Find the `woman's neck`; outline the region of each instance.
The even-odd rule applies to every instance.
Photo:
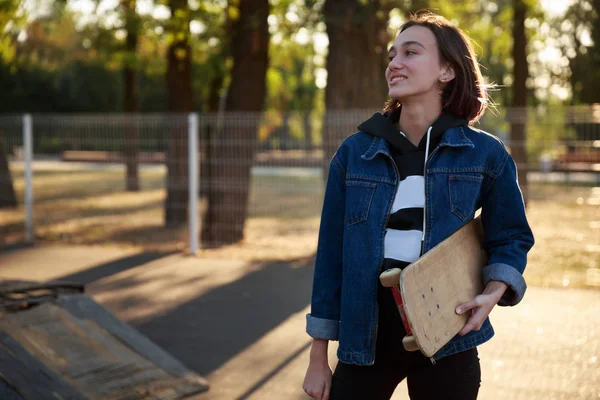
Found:
[[[442,111],[441,103],[438,106],[430,104],[403,102],[399,122],[400,129],[413,144],[417,146],[428,129],[437,119]]]

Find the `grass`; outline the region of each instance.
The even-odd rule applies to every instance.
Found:
[[[565,287],[600,287],[599,271],[600,270],[600,187],[589,187],[585,188],[569,188],[561,193],[562,201],[548,199],[531,201],[528,208],[528,217],[534,233],[536,243],[529,256],[529,264],[525,274],[528,281],[540,286]],[[565,201],[570,197],[571,201]]]
[[[165,169],[153,167],[140,170],[142,190],[136,193],[126,192],[124,188],[124,172],[120,170],[48,170],[35,171],[34,188],[35,203],[34,222],[37,241],[78,244],[107,244],[158,250],[186,249],[188,244],[187,228],[163,228],[163,204],[165,197]],[[537,184],[531,185],[528,215],[537,243],[530,253],[526,276],[529,285],[557,287],[600,287],[600,188]],[[324,187],[320,178],[312,176],[301,177],[253,176],[250,195],[249,216],[245,228],[245,240],[237,244],[220,248],[202,250],[200,257],[234,258],[259,261],[295,259],[312,256],[315,252]],[[24,210],[22,206],[16,210],[0,210],[0,243],[9,243],[23,240]],[[23,172],[16,169],[13,176],[16,191],[22,199],[24,185]]]

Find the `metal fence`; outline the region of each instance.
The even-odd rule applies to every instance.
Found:
[[[316,112],[283,112],[173,115],[169,114],[135,115],[43,115],[0,116],[0,245],[38,240],[88,244],[113,243],[159,248],[195,250],[200,238],[204,247],[211,247],[222,239],[233,243],[251,228],[265,240],[272,240],[282,233],[305,229],[311,236],[316,233],[324,189],[323,169],[332,153],[343,139],[356,131],[356,126],[377,110],[343,110],[324,114]],[[510,149],[520,145],[526,149],[527,160],[520,160],[519,167],[527,171],[530,200],[575,201],[574,187],[600,186],[600,106],[490,110],[476,126],[501,138]],[[524,124],[527,138],[524,144],[510,140],[511,124]]]

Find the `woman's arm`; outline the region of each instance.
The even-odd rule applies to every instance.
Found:
[[[311,302],[311,313],[307,315],[307,334],[316,339],[338,340],[342,276],[343,240],[345,205],[345,172],[342,165],[338,160],[338,152],[331,161],[325,195],[320,227],[313,282],[313,288]]]
[[[483,270],[484,292],[469,302],[459,305],[456,310],[459,315],[471,311],[470,318],[459,334],[464,335],[473,330],[479,330],[495,305],[516,305],[523,297],[526,289],[526,285],[523,274],[527,261],[527,253],[534,244],[534,238],[526,218],[524,202],[517,180],[516,166],[509,154],[505,152],[505,158],[491,185],[482,198],[482,222],[484,234],[484,247],[489,256],[488,264]]]
[[[328,361],[328,340],[318,339],[314,339],[311,348],[309,364],[303,384],[303,388],[306,394],[312,398],[320,400],[328,400],[331,386],[332,371],[331,370]]]
[[[328,346],[329,340],[338,340],[341,295],[344,221],[345,207],[345,172],[343,166],[337,159],[338,153],[331,160],[321,219],[311,302],[311,313],[307,315],[307,332],[313,339],[310,355],[310,359],[303,386],[304,391],[312,398],[320,400],[328,400],[331,385],[332,373],[328,361]]]
[[[469,302],[459,305],[456,310],[456,314],[462,314],[471,311],[469,319],[463,328],[458,334],[462,336],[473,330],[478,331],[481,327],[486,319],[489,315],[494,307],[502,297],[508,287],[504,282],[498,281],[490,281],[486,285],[482,294],[477,296]]]
[[[512,306],[518,304],[524,296],[526,285],[523,275],[527,262],[527,254],[534,243],[534,238],[526,217],[525,206],[521,191],[518,185],[516,166],[511,156],[505,151],[505,160],[487,192],[483,195],[481,216],[484,235],[483,245],[489,257],[488,264],[483,271],[484,286],[493,281],[500,281],[506,283],[507,289],[497,304],[504,306]]]

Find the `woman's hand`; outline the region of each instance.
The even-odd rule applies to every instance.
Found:
[[[307,370],[303,385],[304,392],[313,399],[322,400],[328,400],[331,386],[332,372],[328,364],[326,363],[321,363],[311,362]]]
[[[306,394],[312,398],[318,400],[328,400],[331,386],[332,374],[331,368],[329,367],[327,354],[328,342],[327,340],[315,339],[311,349],[309,365],[304,379],[303,388]]]
[[[459,305],[456,310],[456,314],[463,314],[471,310],[471,314],[469,319],[463,328],[459,333],[459,335],[463,336],[474,330],[479,330],[486,319],[491,312],[494,306],[499,302],[508,287],[504,282],[496,281],[490,281],[486,286],[482,294],[478,295],[472,300],[466,303]]]

